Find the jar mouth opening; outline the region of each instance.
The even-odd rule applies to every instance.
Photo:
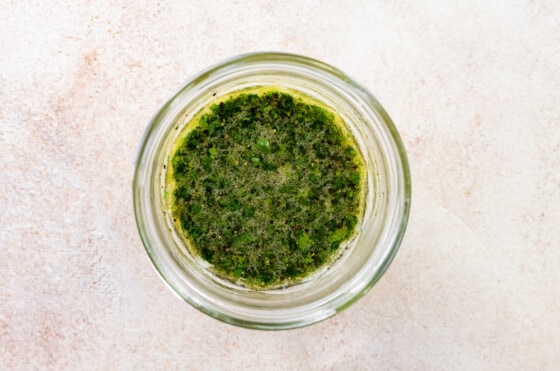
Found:
[[[196,269],[200,277],[228,290],[238,290],[242,295],[247,291],[259,291],[271,294],[285,294],[294,286],[305,285],[332,270],[337,269],[355,246],[357,239],[357,231],[361,229],[368,196],[366,169],[364,159],[343,119],[330,107],[319,101],[313,100],[299,91],[275,85],[259,85],[221,94],[213,93],[211,102],[203,101],[202,109],[185,116],[179,124],[166,154],[160,178],[164,196],[159,200],[161,209],[167,211],[164,215],[164,222],[173,235],[178,251],[177,257],[178,263],[183,265],[184,269]],[[353,212],[359,223],[350,229],[343,229],[349,234],[335,251],[329,251],[329,257],[310,271],[282,279],[272,284],[255,284],[249,279],[228,277],[208,263],[200,254],[181,226],[180,217],[172,212],[175,199],[173,195],[177,186],[173,174],[173,163],[171,159],[198,124],[202,117],[210,112],[209,105],[216,107],[226,101],[240,97],[259,96],[263,99],[267,94],[278,95],[286,94],[297,104],[326,110],[322,112],[332,114],[330,125],[339,130],[344,146],[349,145],[356,151],[355,159],[356,171],[360,176],[358,201]],[[286,171],[295,174],[295,163],[288,164],[283,162],[284,166],[271,172],[269,168],[265,173],[267,179],[274,179],[272,186],[289,181]],[[301,235],[296,235],[294,242],[303,234],[324,233],[325,226],[313,228],[300,219]],[[280,126],[266,130],[273,147],[281,142],[276,131]],[[314,165],[320,167],[320,160],[316,158],[303,171],[311,170]],[[252,178],[255,182],[252,186],[255,193],[260,192],[264,194],[267,190],[258,189],[257,178]],[[327,147],[331,145],[327,140],[313,142],[315,146]],[[250,164],[244,163],[242,173],[252,170]],[[285,223],[266,220],[276,227],[282,227]],[[292,205],[296,200],[287,197],[284,205]],[[254,202],[254,197],[249,197],[240,203]],[[214,236],[221,239],[220,232],[215,231]],[[317,190],[317,198],[326,197],[320,195],[321,191]],[[228,154],[232,154],[232,147],[227,147]],[[224,208],[218,208],[215,212],[223,212]],[[328,164],[328,169],[339,166]],[[294,193],[302,191],[293,187]],[[266,208],[262,204],[255,209]],[[239,173],[234,181],[239,182]],[[275,203],[273,195],[270,203]],[[276,194],[281,198],[284,194]],[[296,249],[292,254],[298,254]],[[299,233],[296,229],[291,232]],[[324,194],[331,198],[331,194]],[[322,212],[315,208],[315,212]],[[269,188],[271,192],[275,188]]]
[[[323,320],[344,309],[366,293],[384,273],[396,253],[404,234],[410,209],[410,176],[405,150],[396,129],[385,111],[367,90],[333,67],[306,57],[281,53],[253,53],[235,57],[201,72],[188,81],[156,114],[147,129],[138,151],[133,184],[134,207],[138,229],[149,257],[165,282],[183,299],[204,312],[220,320],[243,327],[274,330],[300,327]],[[182,125],[189,122],[188,116],[192,115],[212,97],[248,87],[264,85],[284,87],[312,95],[314,99],[324,102],[344,117],[367,160],[368,196],[365,213],[355,246],[341,256],[341,260],[333,265],[333,269],[310,276],[310,280],[281,289],[257,291],[210,279],[198,272],[195,263],[177,255],[176,242],[172,229],[164,223],[165,215],[159,204],[161,196],[161,170],[170,147]]]

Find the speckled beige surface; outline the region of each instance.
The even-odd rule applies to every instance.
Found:
[[[286,370],[447,369],[489,370],[558,369],[560,362],[560,4],[557,0],[393,1],[314,1],[230,1],[116,2],[64,1],[40,2],[0,1],[0,369],[273,369]],[[314,57],[341,68],[368,87],[386,107],[399,129],[408,150],[413,181],[413,203],[408,231],[395,261],[377,286],[347,311],[327,321],[303,329],[274,333],[243,330],[211,319],[177,298],[160,280],[145,253],[137,233],[131,205],[131,178],[136,147],[155,109],[186,79],[201,69],[232,55],[257,50],[289,51]]]

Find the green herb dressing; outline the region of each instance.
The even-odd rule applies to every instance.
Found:
[[[362,212],[365,181],[363,159],[341,117],[323,104],[295,91],[276,88],[253,88],[217,98],[214,103],[200,111],[185,127],[171,151],[166,169],[164,197],[177,232],[191,251],[209,263],[213,273],[236,284],[257,289],[285,286],[300,281],[323,267],[339,255],[340,246],[353,235]]]

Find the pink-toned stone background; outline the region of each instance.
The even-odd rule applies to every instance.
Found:
[[[283,369],[352,370],[381,369],[486,369],[491,370],[558,369],[560,362],[560,4],[557,0],[393,1],[167,1],[0,1],[0,369]],[[258,50],[279,50],[309,55],[341,68],[368,87],[387,109],[400,131],[409,153],[413,184],[413,203],[408,231],[395,261],[377,286],[352,307],[332,319],[304,329],[274,333],[245,330],[218,322],[178,299],[156,275],[138,237],[131,205],[131,178],[136,147],[151,116],[171,93],[192,74],[231,55]]]

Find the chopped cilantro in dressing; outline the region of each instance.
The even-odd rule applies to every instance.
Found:
[[[243,91],[229,96],[206,108],[187,125],[191,130],[179,140],[171,154],[167,171],[167,188],[170,211],[180,235],[188,241],[194,252],[211,264],[214,273],[235,283],[254,288],[272,287],[296,282],[332,261],[342,243],[353,235],[361,213],[363,178],[363,160],[339,116],[302,95],[270,89]]]

